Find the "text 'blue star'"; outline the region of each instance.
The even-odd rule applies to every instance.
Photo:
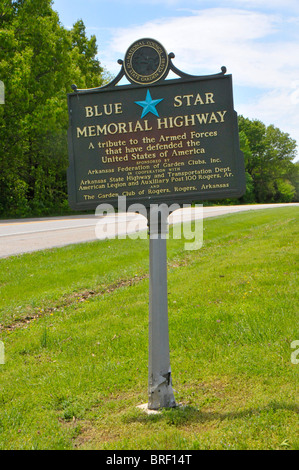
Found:
[[[156,109],[156,106],[164,99],[159,99],[153,100],[152,98],[149,90],[147,90],[147,93],[145,101],[136,101],[135,103],[140,106],[144,108],[143,109],[141,117],[142,118],[147,114],[150,112],[155,115],[159,117],[159,115]]]

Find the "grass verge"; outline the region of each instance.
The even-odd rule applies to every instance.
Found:
[[[290,207],[229,215],[204,221],[204,246],[198,251],[184,251],[184,240],[168,240],[168,294],[171,361],[176,398],[183,406],[148,416],[135,406],[147,402],[148,294],[148,240],[109,240],[44,251],[0,260],[0,307],[1,339],[5,347],[5,364],[0,366],[0,449],[223,449],[298,449],[298,389],[299,365],[291,362],[291,342],[298,339],[298,209]]]

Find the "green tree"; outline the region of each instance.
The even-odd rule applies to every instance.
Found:
[[[245,194],[241,197],[240,201],[246,204],[253,203],[255,202],[255,198],[254,187],[253,179],[248,170],[246,170],[246,190]],[[252,153],[250,147],[249,141],[244,131],[239,131],[240,150],[243,151],[245,168],[247,168],[249,162],[252,157]]]
[[[294,164],[292,162],[296,155],[296,141],[290,138],[289,134],[283,132],[272,125],[268,126],[258,120],[252,120],[239,115],[239,126],[240,136],[245,135],[247,140],[247,156],[245,157],[246,171],[251,176],[254,189],[254,198],[256,202],[288,202],[294,199],[296,191],[288,176],[290,169]],[[239,141],[242,142],[242,137]]]
[[[293,197],[293,201],[299,202],[299,161],[290,164],[285,176],[286,176],[287,180],[292,186],[295,190],[294,196]]]
[[[99,75],[103,73],[103,69],[99,67],[99,63],[96,57],[98,50],[96,39],[94,35],[89,39],[87,38],[85,25],[82,20],[78,20],[73,26],[71,31],[72,51],[72,61],[79,67],[80,71],[79,83],[75,83],[81,88],[90,88],[99,86]],[[102,75],[101,77],[100,84],[102,84],[103,80]]]
[[[66,94],[71,91],[71,84],[75,83],[85,88],[102,85],[102,69],[96,57],[97,49],[95,37],[87,38],[83,22],[79,20],[69,32],[60,23],[58,15],[52,8],[52,0],[4,0],[0,6],[0,79],[5,82],[6,94],[6,102],[0,109],[0,188],[0,213],[8,215],[46,214],[64,204],[67,198],[66,171],[68,165],[67,148],[67,140],[68,116]]]

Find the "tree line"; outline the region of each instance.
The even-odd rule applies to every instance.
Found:
[[[58,211],[68,210],[67,197],[66,172],[68,164],[66,131],[68,127],[68,114],[66,96],[71,91],[71,86],[74,82],[80,88],[87,88],[99,86],[103,83],[103,69],[97,57],[97,45],[95,36],[87,37],[84,23],[80,19],[69,31],[61,25],[58,15],[53,9],[51,0],[1,0],[0,9],[0,79],[5,83],[5,105],[0,105],[0,216],[11,216],[44,215]]]
[[[97,58],[98,48],[95,35],[87,38],[85,24],[79,19],[70,30],[63,27],[56,12],[52,9],[52,0],[0,0],[0,79],[5,85],[5,105],[0,105],[0,217],[14,217],[37,216],[66,213],[70,210],[68,205],[66,173],[68,165],[67,139],[68,117],[66,94],[71,91],[71,86],[74,82],[80,88],[89,88],[103,85],[105,81],[105,72]],[[238,200],[224,201],[228,203],[258,203],[299,201],[299,163],[292,162],[296,154],[296,143],[289,135],[272,126],[266,126],[258,120],[250,120],[240,115],[239,121],[240,146],[245,158],[247,184],[246,194]]]
[[[297,153],[296,141],[290,137],[288,133],[284,133],[278,128],[273,125],[267,126],[259,120],[252,120],[239,116],[238,121],[239,127],[240,147],[244,155],[246,175],[246,192],[244,196],[240,198],[240,202],[247,203],[267,203],[290,202],[299,201],[299,162],[293,163]]]

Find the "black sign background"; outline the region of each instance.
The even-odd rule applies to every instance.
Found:
[[[69,151],[70,165],[68,171],[69,203],[74,210],[95,209],[100,203],[108,203],[117,208],[119,196],[127,196],[127,205],[138,202],[148,207],[152,203],[187,203],[242,196],[245,191],[245,176],[243,155],[239,148],[237,116],[233,106],[232,75],[220,75],[212,78],[205,78],[165,80],[161,83],[142,86],[138,85],[117,86],[111,89],[82,90],[68,95],[70,123],[69,134]],[[146,102],[150,105],[148,112],[142,116],[146,111],[145,107],[135,102]]]

